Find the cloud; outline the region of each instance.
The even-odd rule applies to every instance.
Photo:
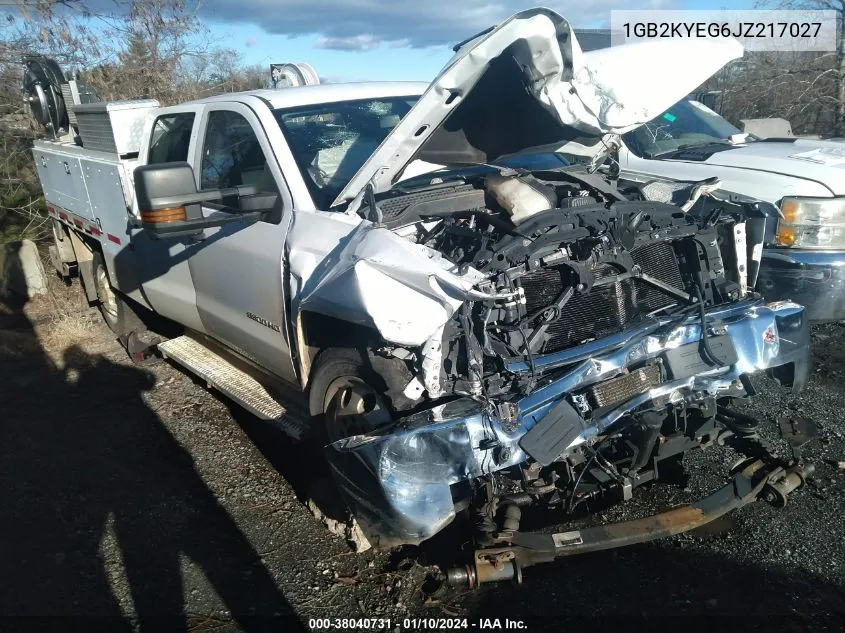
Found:
[[[315,47],[319,48],[346,51],[364,51],[371,50],[378,47],[380,43],[376,37],[370,34],[359,34],[359,35],[343,37],[322,37]]]
[[[319,47],[353,51],[370,50],[382,43],[391,46],[425,47],[439,45],[454,44],[502,21],[517,11],[536,6],[536,2],[529,0],[432,0],[424,2],[396,0],[285,0],[282,4],[277,0],[214,0],[207,3],[203,16],[211,22],[259,24],[267,33],[292,36],[317,35],[321,37]],[[574,26],[588,26],[609,23],[611,9],[650,9],[656,1],[662,6],[679,4],[680,0],[587,0],[577,3],[560,0],[552,0],[544,4],[564,15]]]

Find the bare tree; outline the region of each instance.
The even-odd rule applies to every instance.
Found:
[[[183,66],[177,85],[180,93],[192,99],[223,93],[268,88],[268,74],[261,66],[245,66],[239,54],[233,50],[219,48],[211,51],[208,55],[193,57]]]
[[[196,15],[200,5],[199,0],[132,0],[126,4],[118,5],[119,11],[105,15],[98,15],[96,27],[104,36],[106,54],[96,66],[90,67],[84,78],[104,99],[155,98],[164,104],[171,104],[183,100],[178,91],[178,80],[184,66],[189,60],[209,55],[213,49],[213,42],[207,29]]]
[[[735,122],[747,118],[781,117],[791,121],[793,130],[799,133],[814,133],[826,136],[845,136],[845,21],[842,16],[845,11],[845,0],[786,0],[761,3],[761,8],[801,10],[833,10],[837,17],[835,50],[821,53],[780,51],[776,52],[748,52],[743,59],[730,65],[709,81],[706,87],[723,90],[722,111],[725,116]]]
[[[833,53],[816,54],[808,53],[766,52],[752,52],[724,69],[705,84],[706,89],[720,90],[722,94],[722,114],[734,122],[748,118],[780,117],[789,120],[796,132],[832,135],[837,133],[837,110],[839,102],[837,98],[836,73]]]
[[[166,105],[218,93],[266,87],[266,78],[259,68],[245,68],[237,52],[218,47],[198,15],[201,0],[116,0],[108,11],[93,11],[81,0],[36,0],[18,5],[18,12],[0,23],[0,220],[0,239],[18,236],[26,232],[37,237],[46,225],[41,214],[43,204],[29,149],[36,130],[29,125],[20,89],[24,57],[38,53],[54,58],[69,72],[76,74],[103,100],[154,98]]]

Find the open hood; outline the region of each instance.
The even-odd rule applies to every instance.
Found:
[[[390,188],[413,159],[441,165],[491,162],[499,158],[521,153],[564,150],[583,154],[598,150],[603,134],[626,132],[654,118],[694,89],[732,59],[742,56],[742,47],[736,40],[654,40],[583,53],[567,20],[551,10],[540,8],[519,12],[488,33],[478,36],[461,47],[401,122],[396,126],[334,201],[336,205],[353,198],[371,181],[377,193]]]

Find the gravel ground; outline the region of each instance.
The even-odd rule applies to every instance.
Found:
[[[278,429],[247,414],[167,362],[144,368],[133,366],[94,310],[82,307],[77,288],[56,287],[53,294],[27,305],[22,316],[10,305],[0,311],[0,518],[4,529],[0,549],[0,616],[99,616],[83,620],[86,629],[126,630],[292,630],[314,618],[384,617],[401,630],[405,617],[467,617],[470,628],[488,618],[524,619],[531,631],[602,616],[604,626],[634,622],[684,624],[709,622],[762,624],[768,629],[813,630],[812,617],[824,616],[829,627],[845,628],[845,547],[845,471],[835,464],[845,458],[845,327],[837,324],[816,327],[813,337],[816,364],[810,386],[797,398],[764,380],[751,410],[769,422],[771,440],[783,446],[774,429],[782,415],[805,416],[817,421],[822,435],[805,452],[818,466],[810,486],[794,494],[784,510],[761,503],[742,509],[706,532],[527,569],[523,585],[488,585],[473,593],[435,586],[436,565],[458,562],[463,542],[456,528],[428,547],[353,554],[343,539],[332,534],[305,506],[319,472],[310,453],[292,445]],[[717,447],[687,456],[691,478],[685,489],[660,484],[636,493],[633,501],[604,512],[604,519],[629,518],[697,498],[721,484],[735,454]],[[59,620],[17,620],[5,618],[3,622],[44,623],[54,631]]]

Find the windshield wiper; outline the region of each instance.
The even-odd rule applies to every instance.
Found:
[[[714,139],[714,140],[701,143],[691,143],[681,145],[674,149],[662,152],[649,154],[647,158],[669,157],[667,156],[693,151],[697,152],[704,151],[708,148],[712,148],[716,145],[718,149],[713,149],[713,152],[719,151],[736,147],[726,140],[720,140]]]
[[[422,184],[429,184],[433,178],[438,178],[445,183],[457,180],[463,180],[477,173],[482,173],[485,168],[491,171],[497,171],[504,176],[531,174],[531,170],[520,167],[514,167],[502,164],[479,162],[458,162],[446,164],[440,169],[415,176],[402,181],[392,189],[402,192],[410,188],[414,188]]]
[[[443,185],[457,181],[464,181],[466,174],[446,168],[417,175],[402,181],[391,188],[391,190],[403,193],[408,193],[413,190],[422,187]],[[439,179],[439,183],[431,183],[435,179]]]

